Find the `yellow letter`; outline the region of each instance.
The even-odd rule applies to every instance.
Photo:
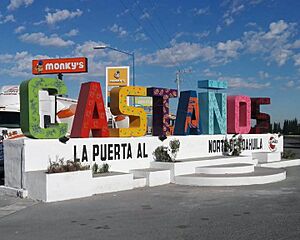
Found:
[[[110,109],[113,115],[125,115],[129,116],[129,128],[120,128],[110,129],[110,137],[134,137],[145,136],[147,129],[147,116],[145,111],[141,108],[132,107],[127,105],[127,96],[147,96],[147,88],[143,87],[133,86],[127,86],[125,87],[121,87],[113,88],[110,93],[111,100],[110,105]]]

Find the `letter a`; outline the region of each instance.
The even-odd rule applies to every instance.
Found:
[[[93,137],[108,137],[109,135],[106,114],[103,100],[101,87],[100,83],[96,82],[88,82],[82,84],[79,97],[71,133],[71,138],[88,138],[91,130]]]

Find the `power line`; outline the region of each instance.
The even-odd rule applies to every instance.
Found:
[[[155,10],[154,13],[157,17],[158,21],[158,22],[162,27],[168,38],[169,42],[173,39],[172,38],[168,31],[164,25],[162,20],[159,15],[155,13]],[[153,0],[150,0],[150,1],[152,5],[153,9],[155,9],[155,5]]]
[[[129,13],[130,15],[142,30],[145,31],[146,35],[151,39],[156,46],[157,47],[160,49],[162,49],[160,45],[152,36],[142,25],[139,21],[132,13],[130,8],[128,8],[122,0],[119,0],[120,2],[123,6],[125,10],[128,9],[129,9]]]
[[[150,19],[146,17],[145,20],[146,18],[146,20],[152,28],[156,33],[158,37],[159,37],[162,42],[164,42],[165,41],[160,33],[156,28]],[[149,14],[146,12],[144,12],[146,11],[142,9],[139,3],[139,1],[137,1],[135,2],[142,14]]]
[[[119,0],[120,2],[123,6],[126,11],[126,9],[130,10],[128,11],[130,15],[138,25],[146,34],[152,41],[156,46],[158,49],[163,50],[163,49],[159,43],[153,38],[152,34],[147,30],[133,13],[132,9],[128,8],[126,5],[123,0]],[[173,52],[172,46],[170,46],[171,52],[171,53],[174,58],[171,57],[170,59],[176,69],[177,69],[176,74],[176,78],[175,82],[177,83],[177,87],[179,91],[180,89],[180,75],[184,73],[191,73],[191,70],[180,70],[184,68],[183,67],[177,59],[175,55]],[[146,18],[147,21],[159,38],[163,45],[165,45],[164,43],[165,41],[161,34],[149,18]],[[169,45],[172,39],[172,37],[171,37],[158,14],[155,13],[155,10],[154,13],[159,21],[159,23],[166,34],[167,36],[168,41],[169,41],[167,45]],[[149,14],[149,13],[142,9],[142,8],[137,0],[134,4],[136,5],[142,14]],[[155,8],[154,1],[150,0],[154,10]],[[187,83],[190,84],[190,82]]]

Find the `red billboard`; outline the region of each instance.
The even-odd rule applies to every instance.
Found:
[[[87,58],[83,57],[79,57],[75,58],[66,58],[52,59],[48,59],[32,60],[32,74],[38,75],[39,74],[48,74],[69,73],[80,73],[87,72],[88,68],[87,65]]]

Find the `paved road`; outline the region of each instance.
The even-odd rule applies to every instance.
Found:
[[[6,240],[23,239],[37,240],[60,239],[82,239],[86,240],[93,239],[150,239],[202,239],[255,240],[260,239],[293,240],[300,239],[300,167],[288,168],[288,179],[283,182],[259,186],[214,188],[178,186],[172,184],[160,187],[146,188],[112,194],[99,195],[79,200],[74,200],[48,204],[31,202],[27,200],[16,200],[20,203],[26,201],[27,207],[0,218],[0,239]]]

